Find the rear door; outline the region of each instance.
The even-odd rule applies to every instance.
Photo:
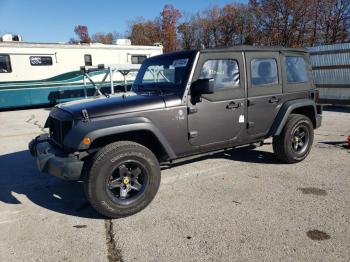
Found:
[[[192,97],[189,99],[188,110],[188,122],[189,142],[193,145],[198,146],[216,143],[235,139],[244,127],[245,118],[244,117],[244,103],[245,99],[244,84],[245,82],[242,53],[226,52],[220,53],[201,53],[194,75],[193,81],[202,78],[214,78],[215,82],[215,90],[213,94],[204,94],[197,100]]]
[[[281,73],[280,56],[279,52],[247,52],[246,55],[248,94],[247,108],[248,120],[247,126],[248,128],[248,134],[253,137],[261,137],[267,134],[275,118],[282,103],[282,80]]]

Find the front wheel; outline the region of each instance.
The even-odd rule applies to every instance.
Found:
[[[273,138],[273,149],[276,157],[283,162],[288,163],[294,163],[299,162],[305,159],[309,153],[311,149],[314,137],[314,130],[313,125],[308,117],[304,115],[295,114],[291,114],[288,118],[287,122],[280,135]]]
[[[144,209],[154,198],[159,188],[161,176],[159,162],[152,152],[147,148],[139,144],[128,141],[120,141],[106,146],[99,151],[94,158],[91,168],[85,182],[85,187],[86,195],[92,206],[100,213],[109,218],[118,218],[132,215]]]

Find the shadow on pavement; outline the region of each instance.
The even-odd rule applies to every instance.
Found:
[[[197,157],[179,162],[164,168],[169,168],[191,163],[208,159],[224,159],[243,162],[249,163],[268,164],[284,164],[277,160],[272,152],[261,151],[256,149],[256,147],[252,146],[247,146],[239,148],[233,149],[220,152]]]
[[[0,201],[9,204],[22,204],[17,195],[24,195],[31,201],[37,205],[52,211],[72,216],[99,219],[105,218],[98,214],[90,205],[86,199],[85,196],[82,182],[67,182],[51,176],[39,173],[35,161],[30,155],[28,151],[22,151],[0,156]],[[251,163],[270,164],[280,164],[274,157],[273,153],[256,150],[249,150],[252,148],[246,147],[203,156],[198,158],[181,162],[183,164],[190,163],[207,159],[217,159],[221,158]],[[171,167],[175,167],[180,164],[175,164]]]
[[[339,106],[324,106],[323,109],[325,111],[335,112],[346,113],[350,113],[350,107],[342,106],[343,107]]]
[[[319,144],[323,144],[325,145],[332,146],[342,149],[349,149],[348,145],[346,141],[321,141],[323,142],[319,142]]]
[[[0,156],[0,201],[9,204],[22,204],[16,195],[20,194],[24,195],[31,201],[37,205],[50,210],[60,213],[73,216],[98,219],[104,219],[90,205],[86,200],[82,182],[67,182],[51,176],[40,173],[37,169],[35,161],[30,155],[28,151],[21,151]]]
[[[0,109],[0,113],[1,112],[18,111],[34,109],[42,109],[47,111],[51,111],[52,107],[52,105],[39,105],[37,106],[26,106],[22,107],[10,108]]]

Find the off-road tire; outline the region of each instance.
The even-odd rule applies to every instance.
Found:
[[[273,150],[276,158],[285,163],[296,163],[301,161],[305,159],[309,153],[311,149],[314,137],[314,130],[313,125],[311,121],[307,116],[298,114],[291,114],[288,119],[280,135],[273,137]],[[308,133],[308,142],[307,146],[304,151],[298,153],[294,151],[292,146],[293,140],[293,132],[299,127],[305,129]]]
[[[119,218],[129,216],[138,212],[145,208],[154,198],[159,188],[161,177],[160,166],[158,161],[154,154],[147,148],[137,143],[128,141],[120,141],[108,145],[104,147],[94,156],[87,176],[85,182],[85,193],[87,198],[95,210],[105,216],[111,218]],[[124,161],[137,161],[143,165],[148,174],[147,184],[146,184],[142,195],[134,202],[130,204],[124,204],[116,203],[108,193],[106,188],[106,184],[111,170],[122,163]]]

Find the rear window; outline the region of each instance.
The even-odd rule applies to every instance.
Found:
[[[274,85],[278,84],[278,78],[277,63],[275,59],[271,58],[263,58],[259,59],[253,59],[251,62],[251,75],[252,85],[255,86]]]
[[[308,77],[306,63],[304,57],[300,56],[289,56],[285,57],[285,67],[287,78],[288,83],[301,83],[306,82],[308,81]]]
[[[48,56],[30,56],[30,64],[33,66],[49,66],[53,64],[52,59],[52,57]]]
[[[11,73],[12,71],[10,59],[10,55],[0,54],[0,73]]]

